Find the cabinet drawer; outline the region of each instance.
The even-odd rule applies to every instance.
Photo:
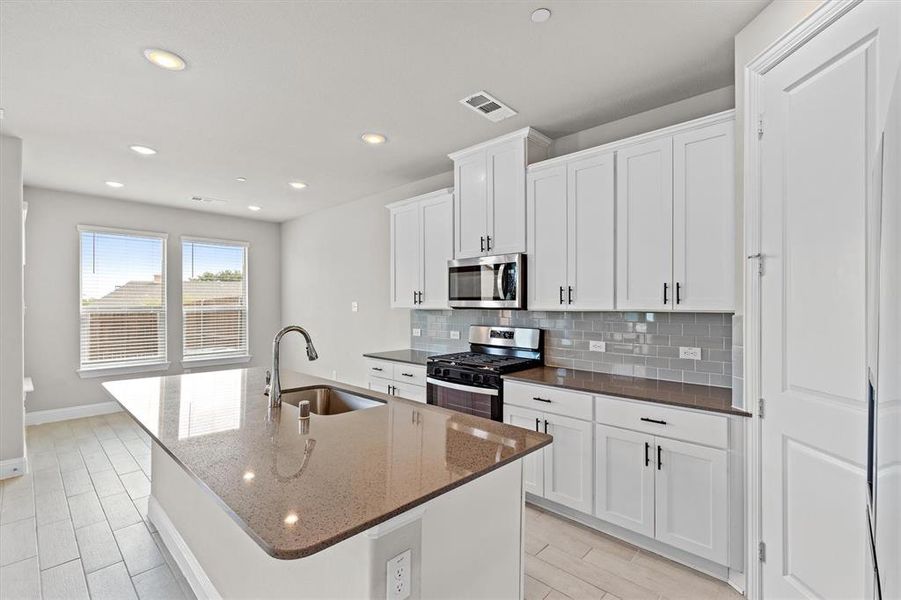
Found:
[[[393,376],[394,363],[372,359],[366,359],[367,368],[370,376],[386,379],[393,379],[394,375]]]
[[[403,363],[393,363],[393,376],[394,380],[402,384],[407,384],[417,386],[426,386],[426,370],[424,366],[414,365]]]
[[[673,438],[710,446],[728,448],[728,417],[666,407],[649,402],[624,400],[603,396],[595,396],[595,420],[601,423],[648,433],[658,436]]]
[[[504,382],[504,403],[523,407],[544,412],[588,420],[592,420],[592,396],[552,387],[536,386],[514,382]]]

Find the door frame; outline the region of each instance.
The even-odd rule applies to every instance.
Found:
[[[743,172],[742,176],[744,236],[743,250],[746,258],[743,262],[744,292],[743,296],[744,332],[744,397],[746,409],[754,415],[746,421],[746,439],[745,468],[747,484],[746,507],[745,595],[750,600],[760,600],[762,586],[762,571],[758,554],[762,535],[761,459],[762,453],[761,438],[762,418],[760,402],[761,380],[761,324],[760,267],[765,269],[766,257],[760,255],[761,203],[759,180],[761,175],[759,127],[766,125],[760,110],[763,78],[770,70],[863,1],[859,0],[825,0],[820,6],[744,66],[743,77],[745,84],[744,99]]]

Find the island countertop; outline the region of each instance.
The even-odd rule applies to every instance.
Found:
[[[105,382],[102,386],[181,467],[201,485],[265,552],[278,559],[295,559],[311,555],[550,444],[552,437],[541,433],[286,370],[280,373],[284,393],[312,387],[327,386],[384,402],[381,406],[334,415],[312,415],[304,430],[296,407],[286,403],[270,411],[264,391],[266,369],[252,368]]]

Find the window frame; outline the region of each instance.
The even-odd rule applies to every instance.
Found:
[[[168,358],[169,331],[168,298],[169,291],[168,280],[168,233],[115,227],[77,224],[79,296],[78,294],[78,317],[79,329],[77,353],[79,357],[77,373],[81,378],[93,378],[116,374],[127,374],[168,370],[171,364]],[[82,332],[83,300],[83,256],[82,237],[83,233],[119,235],[125,237],[140,237],[160,240],[162,245],[161,254],[161,280],[164,286],[161,311],[166,326],[162,328],[161,345],[163,350],[162,357],[144,361],[113,362],[86,366],[82,352],[83,348]]]
[[[181,364],[186,367],[226,365],[231,364],[246,363],[253,359],[250,353],[250,324],[249,261],[250,243],[246,241],[188,235],[180,235],[181,276],[180,280],[181,292],[179,304],[181,308]],[[243,288],[245,317],[244,322],[244,337],[245,347],[243,353],[221,354],[206,356],[199,355],[187,356],[185,347],[186,335],[186,313],[184,303],[184,288],[185,278],[184,269],[185,243],[195,243],[203,245],[213,245],[239,247],[243,248]]]

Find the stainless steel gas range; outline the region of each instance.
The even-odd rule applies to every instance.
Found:
[[[538,329],[472,325],[469,332],[470,351],[429,357],[427,364],[427,403],[434,405],[498,421],[503,421],[503,386],[501,378],[503,374],[543,365],[543,332]]]

